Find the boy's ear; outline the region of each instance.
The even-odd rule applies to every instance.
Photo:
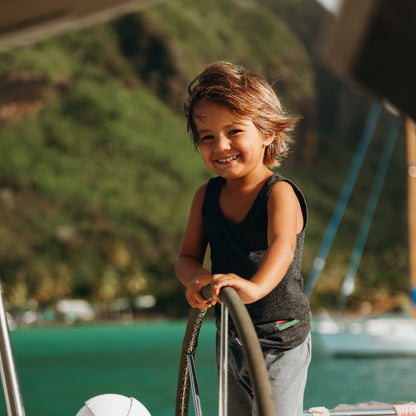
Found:
[[[266,147],[272,144],[275,139],[275,134],[273,133],[269,133],[271,134],[264,134],[263,137],[264,144]]]

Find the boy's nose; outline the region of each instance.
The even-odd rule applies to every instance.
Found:
[[[220,150],[226,150],[230,149],[230,141],[227,137],[223,136],[219,136],[217,142],[217,149]]]

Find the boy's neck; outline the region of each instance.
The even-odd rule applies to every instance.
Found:
[[[229,192],[249,193],[257,189],[262,186],[267,179],[274,173],[265,166],[261,171],[251,175],[236,179],[225,179],[225,186]]]
[[[265,169],[262,175],[258,175],[253,179],[243,178],[232,180],[226,180],[226,182],[222,188],[220,196],[220,207],[223,214],[228,220],[237,223],[242,222],[248,214],[252,206],[262,187],[267,180],[273,173],[270,169]]]

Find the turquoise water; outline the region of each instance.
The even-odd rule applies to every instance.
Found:
[[[150,321],[145,323],[125,324],[110,324],[47,328],[18,329],[10,334],[25,408],[27,416],[74,416],[87,399],[103,393],[116,393],[135,397],[145,405],[153,416],[173,416],[175,411],[176,390],[179,359],[186,321]],[[340,403],[358,403],[372,400],[386,402],[416,400],[416,358],[336,359],[326,357],[316,350],[311,364],[305,398],[305,408],[321,405],[331,408]],[[204,416],[213,416],[218,414],[214,343],[215,333],[214,324],[207,320],[202,327],[196,357],[196,369]],[[2,395],[0,403],[0,415],[7,415]]]

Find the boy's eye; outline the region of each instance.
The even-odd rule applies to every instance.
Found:
[[[242,131],[238,129],[232,129],[234,130],[230,130],[229,134],[232,135],[236,134]]]
[[[206,135],[201,137],[200,136],[200,141],[203,141],[212,139],[214,137],[211,135]]]

